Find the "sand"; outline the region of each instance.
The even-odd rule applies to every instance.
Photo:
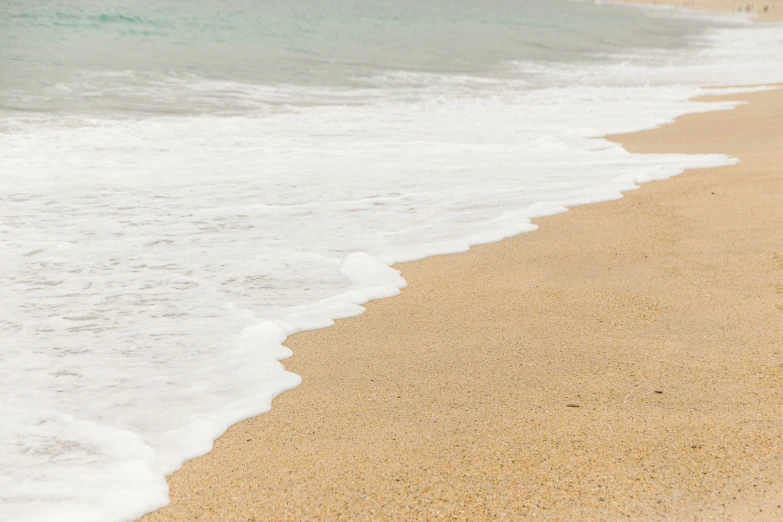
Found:
[[[626,3],[661,5],[667,5],[675,7],[700,11],[727,12],[739,12],[750,13],[756,18],[762,21],[779,21],[783,20],[783,0],[620,0]]]
[[[285,366],[303,377],[302,386],[277,398],[271,412],[232,427],[206,456],[191,461],[170,478],[172,505],[144,518],[144,522],[189,521],[517,519],[586,520],[783,520],[783,110],[783,90],[724,97],[751,102],[734,110],[686,116],[661,129],[615,138],[635,152],[726,152],[742,159],[737,166],[691,171],[670,180],[648,184],[617,201],[579,207],[561,215],[537,220],[541,230],[458,254],[399,265],[410,286],[397,298],[370,303],[364,316],[340,321],[330,329],[294,335],[287,343],[296,355]]]

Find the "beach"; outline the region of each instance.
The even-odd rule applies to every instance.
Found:
[[[748,101],[734,110],[688,115],[662,128],[612,138],[632,152],[728,153],[741,159],[736,166],[689,171],[670,180],[650,183],[616,201],[572,208],[568,213],[536,220],[540,230],[471,249],[468,253],[435,257],[397,266],[409,284],[399,297],[367,304],[363,316],[338,321],[332,328],[293,335],[286,343],[295,354],[284,366],[304,379],[297,389],[276,398],[271,412],[233,426],[207,455],[188,462],[169,478],[172,504],[141,519],[147,522],[186,520],[290,520],[569,519],[780,520],[783,516],[783,460],[781,339],[783,335],[783,253],[780,249],[783,146],[783,90],[710,98]]]
[[[160,0],[32,2],[9,0],[0,9],[0,221],[0,522],[129,522],[145,516],[160,518],[237,519],[521,517],[546,511],[553,518],[613,517],[624,509],[641,518],[663,514],[735,496],[740,507],[769,510],[737,483],[761,476],[777,449],[772,391],[778,362],[766,352],[778,317],[762,298],[773,284],[759,282],[770,258],[747,231],[774,237],[774,207],[753,199],[766,165],[759,150],[780,132],[775,94],[751,94],[783,82],[783,25],[773,23],[783,2],[683,1],[641,8],[612,1],[532,0],[243,2]],[[692,169],[715,169],[717,180],[754,175],[703,200],[683,196],[682,181],[663,182]],[[689,114],[663,132],[607,139],[668,125]],[[693,100],[717,93],[733,96],[711,104]],[[779,200],[774,181],[759,196]],[[698,140],[678,129],[692,120]],[[738,245],[721,224],[742,232]],[[679,449],[705,450],[683,458]]]
[[[757,149],[779,136],[775,94],[747,95],[752,105],[732,112],[742,101],[697,102],[706,94],[748,94],[757,86],[783,84],[782,25],[754,21],[774,10],[727,2],[725,14],[572,0],[464,0],[454,3],[412,0],[242,2],[161,0],[33,2],[10,0],[0,10],[0,280],[0,441],[0,521],[128,522],[163,508],[153,519],[422,518],[450,515],[471,519],[551,513],[551,518],[613,518],[624,509],[642,519],[736,496],[738,506],[765,509],[740,483],[777,452],[772,389],[778,362],[769,352],[777,312],[761,299],[772,286],[764,270],[771,258],[746,232],[772,237],[774,209],[758,198],[779,198],[773,180],[755,197],[765,168]],[[716,170],[715,195],[685,198],[681,181],[663,182],[688,170],[732,166],[742,156],[740,168]],[[637,146],[660,154],[633,154],[607,137],[658,128],[684,115],[722,110],[711,116],[691,116]],[[722,197],[723,180],[731,178],[730,190],[749,198]],[[700,140],[675,130],[691,120]]]
[[[656,5],[707,12],[727,12],[748,13],[763,21],[780,21],[783,17],[782,3],[778,0],[770,0],[758,2],[754,2],[738,0],[665,0],[661,1],[655,0],[621,0],[626,3]]]

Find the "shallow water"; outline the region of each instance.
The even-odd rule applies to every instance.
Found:
[[[680,114],[707,109],[687,99],[702,92],[702,86],[783,81],[782,30],[777,26],[750,27],[742,18],[673,17],[665,12],[561,1],[513,2],[297,2],[150,2],[4,2],[0,8],[0,298],[0,410],[6,422],[0,425],[0,518],[7,520],[127,521],[168,501],[164,477],[188,458],[208,451],[213,440],[235,421],[267,411],[274,396],[300,382],[277,362],[291,354],[281,343],[293,332],[330,325],[332,319],[361,313],[360,303],[395,294],[406,283],[389,264],[452,251],[534,229],[529,218],[563,211],[565,206],[616,198],[641,182],[669,177],[689,167],[729,164],[726,156],[633,155],[597,136],[660,125]]]

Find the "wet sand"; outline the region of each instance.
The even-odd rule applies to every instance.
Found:
[[[271,412],[231,427],[208,455],[189,462],[170,478],[172,505],[145,517],[144,522],[187,521],[518,519],[526,517],[559,520],[670,519],[783,520],[783,90],[721,97],[751,102],[734,110],[686,116],[663,128],[615,138],[635,152],[723,152],[742,158],[737,166],[690,171],[670,180],[650,183],[616,201],[574,208],[566,214],[537,220],[541,230],[457,254],[397,266],[410,284],[399,297],[368,304],[365,314],[320,331],[297,334],[286,343],[296,354],[285,366],[303,377],[302,386],[277,398]]]
[[[783,20],[783,0],[619,0],[626,3],[661,5],[667,5],[679,8],[701,11],[726,12],[735,12],[748,13],[762,21],[779,21]]]

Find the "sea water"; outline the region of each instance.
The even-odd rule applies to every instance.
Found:
[[[361,314],[364,301],[396,295],[406,283],[391,264],[456,251],[534,229],[531,218],[565,211],[567,206],[612,199],[644,182],[671,177],[687,168],[726,165],[736,160],[722,155],[633,155],[600,136],[654,127],[685,113],[735,106],[687,101],[708,86],[783,82],[783,29],[774,25],[752,25],[743,17],[703,17],[688,13],[559,0],[303,0],[296,2],[277,0],[5,0],[0,6],[0,519],[7,521],[127,521],[168,503],[165,475],[201,453],[232,423],[269,410],[272,398],[301,382],[279,362],[292,354],[282,344],[293,332],[329,326],[335,318]]]

